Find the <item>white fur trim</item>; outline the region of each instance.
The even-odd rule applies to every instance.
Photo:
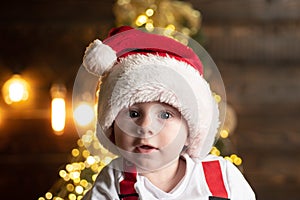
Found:
[[[117,59],[116,53],[110,46],[103,44],[100,40],[96,39],[87,47],[83,60],[83,64],[86,69],[91,73],[96,75],[99,76],[103,75],[106,72],[113,66]]]
[[[218,106],[211,92],[209,85],[196,69],[195,69],[188,64],[167,56],[163,57],[151,54],[146,55],[134,54],[121,59],[119,63],[115,65],[114,70],[109,73],[107,77],[103,78],[99,96],[98,111],[99,129],[97,133],[101,142],[101,132],[109,137],[111,133],[111,127],[119,111],[124,108],[140,102],[160,101],[171,105],[178,109],[187,122],[189,127],[189,135],[188,139],[189,145],[187,152],[191,157],[202,158],[208,154],[213,144],[219,125],[219,113]],[[111,150],[112,147],[107,147]]]

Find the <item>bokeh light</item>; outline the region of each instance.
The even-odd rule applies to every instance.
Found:
[[[62,98],[55,98],[52,100],[51,107],[51,121],[52,127],[56,134],[60,135],[63,131],[65,127],[66,113],[66,109],[65,100]]]
[[[4,98],[4,100],[7,104],[11,104],[14,103],[28,100],[29,96],[29,85],[20,75],[16,74],[10,78],[10,79],[5,82],[2,89],[2,93]]]
[[[53,84],[50,91],[52,99],[51,106],[51,124],[55,134],[59,135],[63,134],[65,126],[66,120],[66,104],[65,100],[66,92],[67,92],[66,87],[62,84]]]
[[[74,118],[77,124],[81,126],[86,126],[90,124],[95,118],[95,114],[94,107],[85,103],[82,103],[75,108],[74,113]]]

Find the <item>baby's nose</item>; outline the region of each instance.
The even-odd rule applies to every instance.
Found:
[[[141,116],[136,122],[137,124],[137,133],[139,137],[149,137],[153,135],[154,133],[151,127],[152,127],[152,121],[153,121],[150,115],[145,115]]]
[[[151,126],[153,119],[152,121],[152,117],[151,114],[143,114],[142,117],[141,115],[137,121],[137,125],[144,128],[149,127]]]
[[[150,115],[144,115],[142,116],[136,121],[137,125],[137,134],[141,137],[150,137],[160,133],[161,130],[163,129],[164,123],[162,123],[157,117],[156,118],[154,113],[154,115],[148,114]]]

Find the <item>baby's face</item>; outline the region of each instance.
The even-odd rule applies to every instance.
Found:
[[[177,109],[169,105],[157,102],[149,102],[147,103],[139,103],[120,111],[114,123],[114,140],[116,145],[124,152],[128,153],[132,156],[130,160],[135,159],[147,158],[158,159],[164,163],[178,158],[187,140],[188,132],[187,124]],[[133,155],[137,155],[134,159]],[[161,163],[157,166],[161,167]]]

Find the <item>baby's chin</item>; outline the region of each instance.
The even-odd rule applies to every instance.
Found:
[[[174,163],[174,161],[178,160],[181,153],[179,151],[178,153],[173,151],[173,152],[165,148],[166,149],[162,149],[154,150],[148,153],[132,152],[123,150],[119,150],[121,156],[128,161],[135,165],[136,168],[139,173],[148,173],[163,169],[163,168],[167,167],[173,163]]]

